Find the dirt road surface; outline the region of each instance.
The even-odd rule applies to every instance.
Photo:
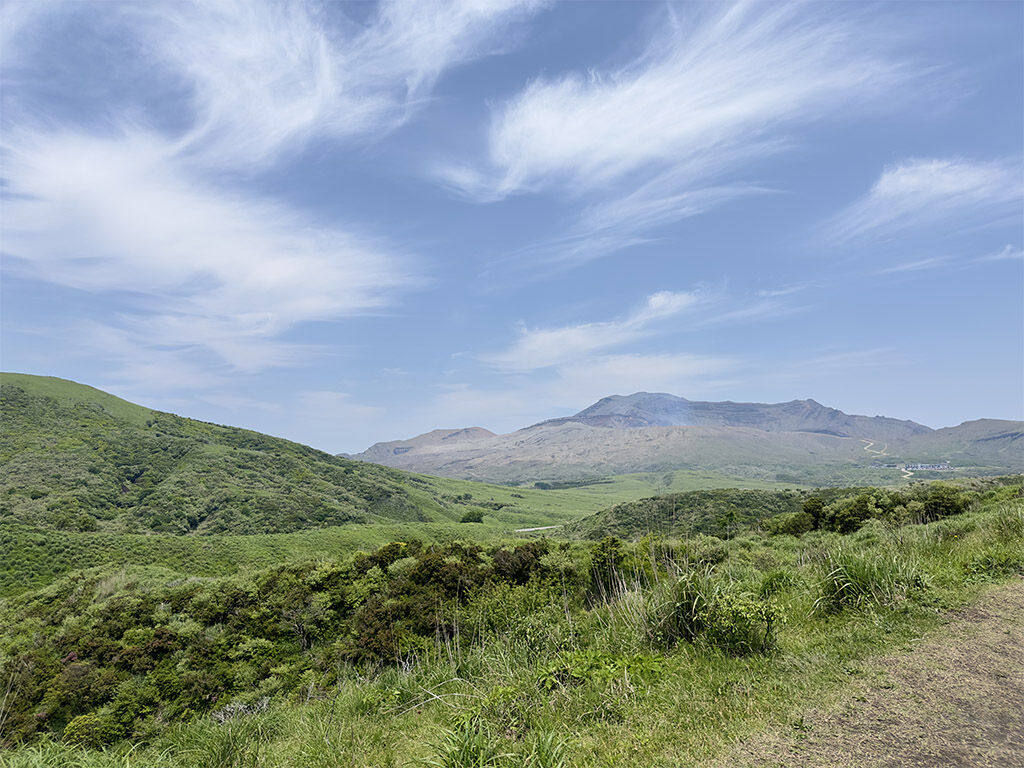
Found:
[[[869,662],[867,674],[827,710],[809,710],[791,726],[755,736],[733,747],[715,766],[777,768],[1024,768],[1024,578],[986,592],[977,604],[951,614],[947,624],[911,648]]]

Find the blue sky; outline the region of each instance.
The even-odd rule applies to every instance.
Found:
[[[500,432],[579,410],[606,394],[662,390],[694,399],[778,401],[809,397],[850,412],[910,418],[938,428],[981,417],[1024,419],[1024,146],[1024,3],[552,3],[530,0],[324,4],[270,0],[118,4],[36,0],[2,4],[2,368],[75,379],[152,407],[282,435],[331,451],[350,451],[435,428],[480,425]]]

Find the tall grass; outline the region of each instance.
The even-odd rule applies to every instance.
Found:
[[[916,557],[893,552],[862,552],[840,548],[828,553],[826,564],[827,570],[819,583],[819,594],[814,607],[821,612],[835,612],[846,608],[891,607],[907,599],[912,591],[925,589],[926,577]]]

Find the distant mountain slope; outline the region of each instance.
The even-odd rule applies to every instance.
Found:
[[[950,462],[982,475],[1015,472],[1024,467],[1024,423],[988,419],[936,431],[911,421],[853,415],[806,400],[775,404],[692,401],[666,394],[637,393],[629,396],[609,396],[571,417],[549,420],[502,436],[474,428],[465,438],[447,439],[445,435],[461,435],[456,429],[432,433],[408,440],[377,444],[355,457],[413,471],[452,477],[503,482],[575,480],[613,474],[683,469],[712,471],[736,477],[819,485],[884,483],[901,479],[898,462]]]
[[[878,416],[872,417],[850,415],[808,399],[774,404],[694,401],[664,393],[641,393],[626,396],[614,395],[603,399],[573,416],[544,423],[549,424],[576,422],[599,427],[626,428],[640,428],[656,426],[692,426],[743,427],[774,432],[812,432],[844,437],[863,437],[875,440],[898,440],[931,432],[930,428],[913,422]]]
[[[907,450],[913,453],[913,458],[922,461],[949,461],[955,463],[1004,463],[1007,467],[1024,470],[1024,422],[989,419],[980,419],[965,422],[958,426],[935,430],[910,442]]]
[[[403,454],[413,450],[422,450],[437,446],[441,446],[446,449],[457,445],[462,446],[469,443],[496,437],[495,433],[479,427],[460,429],[438,429],[411,439],[378,443],[359,455],[360,460],[386,464],[389,457]]]
[[[0,520],[70,530],[110,530],[179,533],[273,533],[354,522],[427,520],[449,507],[426,481],[386,467],[341,458],[289,441],[238,428],[215,425],[143,408],[87,386],[59,379],[3,373],[0,382]]]

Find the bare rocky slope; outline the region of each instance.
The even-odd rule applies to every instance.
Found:
[[[378,443],[353,458],[413,471],[451,477],[502,482],[546,480],[581,480],[615,474],[683,469],[708,470],[739,477],[821,484],[894,481],[900,478],[899,463],[949,463],[973,474],[995,474],[1018,471],[1024,466],[1024,422],[985,419],[937,430],[914,422],[878,416],[850,415],[808,399],[775,404],[692,401],[666,394],[637,393],[629,396],[610,396],[570,417],[549,420],[511,433],[497,435],[481,428],[438,430],[407,440]]]

